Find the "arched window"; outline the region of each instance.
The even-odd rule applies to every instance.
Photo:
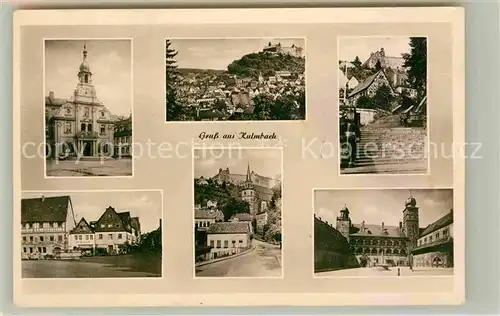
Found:
[[[92,125],[90,122],[87,126],[87,130],[88,132],[92,132]]]
[[[393,253],[397,255],[398,253],[399,255],[399,253],[398,249],[394,249]]]
[[[392,254],[392,253],[391,249],[387,249],[386,254]]]
[[[86,125],[87,124],[83,123],[81,125],[81,131],[86,131]]]
[[[372,254],[376,254],[377,253],[377,249],[376,248],[372,248],[371,252]]]

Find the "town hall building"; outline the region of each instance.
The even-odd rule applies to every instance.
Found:
[[[45,98],[46,149],[51,157],[70,156],[76,156],[79,152],[85,157],[111,156],[113,152],[114,132],[113,134],[115,117],[98,98],[95,86],[92,82],[92,71],[87,59],[88,52],[85,44],[83,51],[83,59],[78,69],[77,75],[78,81],[73,93],[67,99],[57,98],[54,92],[50,92]]]

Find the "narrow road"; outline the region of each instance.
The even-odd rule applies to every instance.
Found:
[[[196,276],[199,277],[279,277],[282,275],[281,260],[281,251],[278,246],[263,242],[253,239],[252,243],[255,249],[243,255],[233,258],[217,262],[196,268]]]

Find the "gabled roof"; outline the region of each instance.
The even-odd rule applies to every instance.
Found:
[[[130,212],[126,211],[128,212],[123,212],[117,213],[120,218],[121,219],[124,226],[127,230],[130,230],[131,226],[131,221]]]
[[[453,223],[453,212],[451,211],[436,221],[430,224],[421,232],[420,237],[422,237],[431,233],[439,229],[449,225]]]
[[[94,230],[97,232],[127,231],[130,232],[131,230],[131,221],[130,212],[122,212],[120,213],[116,212],[114,208],[110,206],[106,210],[101,216],[95,224]],[[102,224],[105,227],[101,227]]]
[[[131,225],[136,231],[140,231],[140,222],[138,217],[132,217],[131,220]]]
[[[385,237],[397,237],[401,238],[405,237],[404,232],[397,226],[392,226],[384,225],[384,230],[382,230],[382,225],[364,224],[365,229],[361,230],[362,224],[353,224],[354,228],[358,229],[358,231],[349,235],[352,236],[362,236]]]
[[[356,86],[352,92],[350,93],[348,97],[351,97],[363,91],[371,86],[374,81],[380,73],[383,73],[384,77],[388,80],[388,79],[383,69],[381,69],[374,74],[368,77],[362,82]],[[392,91],[392,88],[389,84],[389,87]]]
[[[250,224],[247,222],[216,222],[210,226],[207,232],[209,234],[231,234],[246,233],[250,233]]]
[[[70,196],[57,196],[55,197],[46,197],[26,199],[22,199],[21,204],[21,223],[38,222],[65,222],[67,218],[68,208],[70,201]]]
[[[78,234],[93,233],[94,231],[94,230],[85,219],[83,216],[82,218],[76,226],[70,232],[70,234]]]

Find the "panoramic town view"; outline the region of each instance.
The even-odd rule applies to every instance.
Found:
[[[194,208],[195,273],[196,277],[280,277],[282,273],[282,254],[281,250],[282,232],[281,224],[282,208],[281,191],[282,193],[281,178],[281,149],[270,148],[268,149],[224,149],[207,151],[203,149],[195,150]]]
[[[425,174],[428,168],[427,139],[427,39],[422,37],[389,37],[348,37],[339,39],[339,62],[338,66],[339,88],[339,125],[341,153],[340,174],[370,174],[374,173],[397,174]]]
[[[58,192],[39,193],[25,192],[21,202],[21,253],[23,278],[116,278],[139,277],[162,277],[162,230],[161,226],[162,196],[160,191],[95,191],[93,192]]]
[[[314,229],[314,266],[316,277],[368,276],[406,276],[453,275],[453,256],[453,189],[418,189],[414,190],[396,189],[381,190],[377,189],[355,190],[315,190]]]
[[[132,176],[132,94],[131,44],[130,40],[45,40],[45,125],[46,175],[52,177],[97,176]]]
[[[306,111],[305,88],[305,62],[304,39],[267,39],[184,39],[166,40],[166,121],[224,121],[247,120],[304,120]]]

